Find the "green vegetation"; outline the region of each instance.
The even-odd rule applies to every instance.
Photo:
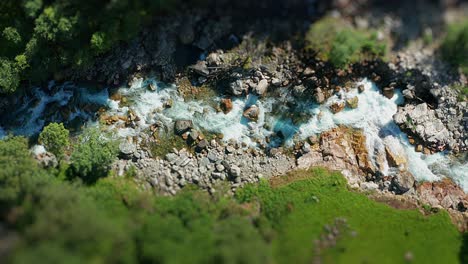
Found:
[[[468,99],[468,86],[460,85],[455,85],[451,87],[453,88],[452,89],[456,90],[458,94],[457,98],[459,102],[467,101]]]
[[[332,173],[323,169],[295,172],[288,175],[242,188],[234,198],[221,194],[212,196],[189,185],[175,197],[159,196],[139,190],[130,177],[115,177],[99,178],[94,184],[86,185],[60,177],[63,171],[40,169],[30,156],[25,138],[15,137],[0,141],[0,205],[1,210],[0,219],[8,229],[14,230],[19,236],[14,249],[6,260],[7,263],[259,263],[308,263],[318,259],[325,263],[403,263],[405,253],[412,252],[414,259],[413,263],[459,263],[465,256],[460,252],[462,236],[451,223],[447,213],[443,211],[426,216],[415,210],[397,210],[370,200],[365,195],[347,190],[344,178],[338,173]],[[330,246],[322,241],[335,229],[340,233],[336,240],[336,246]],[[96,141],[88,139],[86,144],[96,145]]]
[[[447,34],[443,42],[441,47],[441,51],[443,56],[447,61],[453,65],[461,68],[464,73],[468,74],[468,21],[464,21],[466,22],[454,24],[449,26],[447,30]]]
[[[306,45],[306,50],[317,52],[317,57],[323,60],[328,60],[337,67],[342,68],[349,64],[365,59],[383,58],[386,53],[386,44],[377,40],[377,36],[376,32],[367,32],[355,29],[347,24],[342,20],[330,17],[326,17],[318,21],[311,26],[305,37]]]
[[[338,173],[330,173],[323,169],[316,169],[309,172],[298,172],[290,174],[288,178],[279,179],[278,188],[271,188],[269,184],[264,182],[258,186],[253,186],[242,189],[237,195],[240,201],[252,203],[256,202],[260,204],[262,213],[277,231],[277,236],[273,243],[274,258],[280,263],[310,263],[314,256],[313,241],[326,233],[323,228],[325,224],[332,226],[337,217],[345,219],[350,232],[343,232],[335,248],[325,248],[320,254],[323,263],[404,263],[405,252],[411,252],[414,258],[413,263],[459,263],[458,254],[461,244],[461,236],[450,222],[449,216],[444,211],[426,217],[416,210],[397,210],[370,200],[364,195],[352,192],[347,189],[345,179]],[[356,236],[351,236],[354,230]],[[311,174],[316,176],[311,178]]]
[[[160,133],[156,135],[156,141],[148,143],[148,146],[151,153],[154,157],[164,157],[169,153],[175,148],[175,149],[179,150],[183,148],[189,149],[189,147],[185,141],[179,136],[171,134],[165,133]]]
[[[63,123],[51,123],[46,126],[40,134],[38,139],[39,143],[43,144],[47,150],[51,152],[59,158],[63,156],[65,148],[70,145],[69,138],[69,132],[63,125]]]
[[[37,83],[48,79],[53,75],[70,69],[74,70],[87,69],[96,57],[108,51],[119,42],[127,41],[138,34],[142,26],[148,23],[155,17],[180,5],[184,1],[178,0],[159,0],[155,1],[143,0],[132,1],[122,0],[106,0],[102,1],[84,0],[71,0],[67,1],[55,0],[1,0],[0,5],[0,56],[0,93],[6,93],[15,91],[19,85],[21,80]]]
[[[94,181],[98,178],[107,175],[111,163],[116,159],[118,148],[116,142],[105,138],[105,135],[102,135],[98,129],[89,129],[80,136],[78,144],[77,143],[71,157],[73,173],[81,177],[86,181]]]

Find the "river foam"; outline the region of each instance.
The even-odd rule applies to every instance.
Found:
[[[58,85],[51,83],[47,90],[35,89],[33,95],[24,99],[19,108],[13,112],[13,118],[4,118],[0,124],[0,136],[10,133],[25,135],[33,135],[41,131],[42,127],[49,122],[71,122],[78,119],[84,122],[92,122],[95,126],[97,108],[106,107],[104,114],[126,116],[130,110],[140,118],[134,127],[124,127],[120,121],[109,127],[120,137],[137,136],[156,122],[169,129],[173,127],[174,121],[181,119],[192,120],[197,129],[204,131],[223,134],[223,139],[242,142],[247,146],[255,147],[260,144],[272,147],[282,145],[292,145],[295,140],[303,140],[312,135],[321,133],[340,125],[361,129],[366,137],[366,146],[374,166],[378,166],[377,157],[385,160],[385,147],[405,153],[408,161],[408,170],[419,180],[436,181],[445,176],[451,178],[468,192],[468,162],[456,160],[444,153],[428,155],[415,151],[408,138],[393,121],[393,116],[397,111],[398,105],[403,103],[403,96],[397,90],[392,99],[385,98],[371,81],[364,79],[352,89],[338,93],[320,105],[310,102],[295,102],[286,89],[277,97],[259,97],[252,94],[244,97],[232,97],[232,110],[226,114],[215,109],[212,104],[201,101],[185,101],[179,94],[175,85],[168,85],[153,79],[141,79],[133,83],[131,87],[121,87],[118,92],[127,99],[126,103],[111,99],[107,89],[92,92],[69,83]],[[356,109],[347,108],[334,114],[330,111],[330,105],[338,102],[342,103],[356,96],[359,102]],[[260,113],[257,122],[253,122],[242,116],[244,110],[253,104],[259,107]],[[388,175],[395,172],[395,168],[390,168],[386,161],[380,168],[382,173]],[[364,91],[358,92],[358,85],[364,85]],[[213,98],[215,104],[219,103],[222,97]],[[154,87],[154,91],[147,88],[150,84]],[[301,119],[293,118],[303,114]]]

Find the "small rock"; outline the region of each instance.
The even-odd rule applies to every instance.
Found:
[[[179,120],[175,121],[175,132],[177,135],[181,135],[186,132],[192,128],[193,128],[193,124],[191,120]]]
[[[360,93],[361,93],[365,91],[365,86],[362,84],[361,83],[358,87],[359,94]]]
[[[257,121],[259,116],[260,111],[257,105],[252,105],[243,112],[243,116],[248,119],[252,121]]]

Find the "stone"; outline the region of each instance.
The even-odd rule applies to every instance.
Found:
[[[358,92],[361,93],[365,91],[365,86],[362,84],[361,83],[358,87]]]
[[[165,157],[168,162],[173,163],[178,159],[178,158],[177,154],[173,153],[167,153]]]
[[[359,99],[357,96],[353,96],[355,97],[350,98],[349,97],[346,101],[347,108],[348,106],[349,108],[354,109],[358,107]]]
[[[231,165],[230,168],[229,173],[231,177],[235,179],[236,178],[240,177],[241,173],[241,169],[237,166],[235,165]]]
[[[136,150],[136,145],[127,141],[126,141],[119,143],[119,150],[122,154],[127,155],[132,155]]]
[[[360,188],[365,191],[373,191],[377,190],[379,186],[374,182],[364,182],[360,183]]]
[[[199,135],[198,131],[194,130],[196,129],[191,129],[189,133],[188,138],[189,141],[194,142],[198,140]]]
[[[321,88],[316,88],[315,91],[315,98],[316,102],[320,104],[323,103],[326,99],[325,94]]]
[[[229,113],[232,109],[233,107],[232,100],[229,98],[224,98],[226,99],[221,99],[220,106],[220,107],[224,114],[225,114]]]
[[[408,168],[408,161],[407,157],[406,152],[403,146],[400,144],[398,139],[392,136],[387,136],[389,137],[385,137],[383,141],[385,146],[386,157],[388,162],[388,165],[392,167],[396,167],[401,171],[406,171]]]
[[[403,194],[414,188],[415,181],[414,177],[411,173],[407,172],[401,172],[403,173],[399,173],[392,178],[391,185],[391,189],[397,194]]]
[[[207,76],[209,75],[209,71],[206,64],[206,61],[198,61],[196,64],[189,67],[191,69],[198,74],[202,75],[203,76]]]
[[[191,120],[178,120],[176,121],[174,126],[175,132],[177,135],[181,135],[188,131],[192,128],[193,128],[193,124]]]
[[[383,95],[389,99],[391,99],[394,95],[394,88],[392,87],[384,87],[382,93],[383,91]]]
[[[260,113],[260,110],[258,106],[254,105],[252,105],[243,112],[243,116],[248,119],[252,121],[257,121]]]
[[[154,83],[150,83],[148,87],[150,89],[148,90],[155,91],[157,90],[157,87]]]
[[[297,168],[300,169],[308,169],[313,166],[316,166],[322,164],[323,160],[323,159],[322,155],[318,152],[310,152],[303,155],[296,160]]]
[[[226,153],[231,154],[229,153],[234,153],[235,152],[235,148],[232,146],[228,145],[227,147],[226,145]]]
[[[268,81],[266,79],[262,79],[262,81],[261,79],[255,88],[255,92],[259,95],[263,95],[267,91],[268,85]]]
[[[244,84],[243,84],[242,80],[237,80],[235,81],[230,83],[229,86],[228,92],[233,95],[238,96],[242,95],[245,90]]]
[[[201,152],[203,150],[207,149],[208,145],[208,141],[205,139],[203,139],[199,141],[196,146],[196,150],[197,152]]]
[[[333,113],[335,114],[341,111],[345,108],[345,104],[341,102],[336,102],[332,104],[331,103],[330,107],[329,107],[332,112]]]
[[[217,171],[222,172],[226,169],[225,168],[222,164],[216,164],[216,166],[215,166]]]

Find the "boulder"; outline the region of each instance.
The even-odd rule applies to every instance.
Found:
[[[326,99],[324,91],[320,88],[316,88],[315,91],[315,98],[316,102],[320,104],[323,103]]]
[[[391,185],[391,189],[397,194],[403,194],[414,188],[415,182],[414,176],[411,173],[407,172],[401,172],[403,173],[399,173],[392,178]]]
[[[126,141],[119,143],[119,151],[123,154],[129,156],[133,154],[136,150],[136,146],[133,143]]]
[[[208,145],[208,141],[205,139],[203,139],[199,141],[196,146],[195,150],[198,152],[200,152],[206,149],[207,149]]]
[[[383,141],[385,146],[385,150],[387,161],[389,166],[393,167],[397,167],[400,171],[406,171],[408,167],[408,162],[406,152],[404,148],[400,143],[399,140],[392,136],[387,136]]]
[[[358,92],[361,93],[365,91],[365,86],[362,84],[361,83],[358,87]]]
[[[266,79],[262,79],[262,81],[261,79],[255,88],[255,92],[259,95],[263,95],[267,90],[268,86],[268,81]]]
[[[329,107],[329,108],[332,112],[333,113],[335,114],[341,111],[345,108],[345,104],[342,102],[336,102],[332,104]]]
[[[193,128],[193,124],[191,120],[178,120],[176,121],[175,122],[174,129],[176,134],[179,135],[181,135],[188,131],[192,128]]]
[[[206,61],[198,61],[196,64],[189,67],[191,69],[198,74],[203,76],[207,76],[209,75],[209,71],[206,64]]]
[[[248,119],[252,121],[257,121],[260,113],[260,110],[258,106],[254,105],[252,105],[243,112],[243,116]]]
[[[225,98],[227,99],[221,99],[220,106],[220,107],[224,114],[225,114],[229,113],[232,109],[233,107],[232,100],[229,98]]]
[[[244,84],[242,80],[237,80],[235,81],[230,83],[228,89],[228,93],[232,94],[233,95],[238,96],[242,95],[245,90],[246,90],[246,86],[244,86]]]
[[[346,100],[346,106],[352,109],[354,109],[358,107],[359,99],[357,96],[353,96],[355,97],[349,98]]]
[[[383,95],[389,99],[391,99],[394,95],[394,88],[392,87],[384,87],[382,91]]]

